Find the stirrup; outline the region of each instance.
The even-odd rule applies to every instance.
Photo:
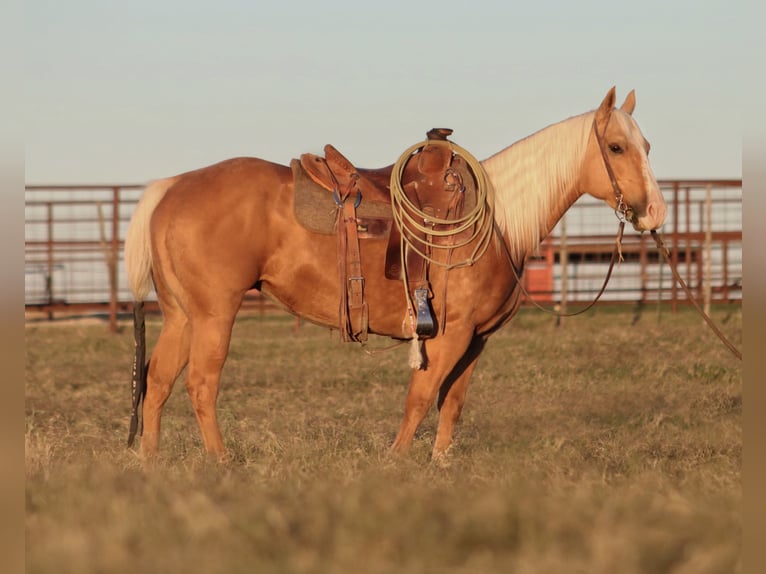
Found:
[[[430,337],[434,335],[436,330],[435,322],[428,300],[428,290],[425,288],[416,288],[414,292],[416,311],[416,335],[419,337]]]

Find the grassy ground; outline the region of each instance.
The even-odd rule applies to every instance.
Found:
[[[180,380],[164,412],[162,459],[150,470],[125,445],[129,414],[129,373],[132,356],[131,329],[114,337],[101,325],[78,323],[27,326],[26,441],[27,573],[153,572],[442,573],[728,573],[741,571],[741,366],[692,312],[645,314],[635,326],[628,310],[597,309],[557,327],[549,316],[526,310],[491,340],[473,380],[449,467],[429,463],[436,418],[433,412],[422,426],[409,457],[393,460],[386,451],[399,425],[407,383],[406,346],[370,357],[357,346],[339,344],[337,334],[306,324],[295,334],[289,316],[243,317],[237,323],[219,401],[223,431],[233,459],[228,465],[206,463],[191,407]],[[739,307],[718,310],[714,317],[737,344],[742,341]],[[157,337],[159,322],[148,322],[149,342]],[[387,340],[373,340],[369,347],[385,347]]]

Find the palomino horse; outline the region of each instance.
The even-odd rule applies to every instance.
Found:
[[[305,231],[294,215],[292,169],[256,158],[238,158],[149,184],[133,215],[125,246],[129,281],[136,301],[144,301],[153,281],[164,318],[162,329],[150,360],[143,409],[142,455],[150,457],[158,453],[161,412],[177,377],[188,363],[186,384],[207,453],[222,458],[226,455],[215,408],[221,373],[228,351],[233,323],[245,293],[254,287],[273,296],[293,313],[315,323],[338,329],[339,283],[336,237]],[[405,404],[404,417],[391,449],[406,453],[417,428],[436,399],[440,413],[432,456],[443,456],[452,443],[453,430],[463,408],[469,381],[488,337],[515,314],[522,300],[518,280],[524,261],[578,197],[587,192],[625,215],[637,231],[654,230],[663,224],[667,210],[647,157],[649,145],[632,116],[636,98],[632,91],[619,109],[615,107],[614,87],[596,109],[545,128],[481,162],[494,189],[494,245],[473,265],[450,270],[431,269],[433,292],[446,293],[445,298],[433,297],[434,314],[445,317],[444,328],[422,344],[427,363],[412,373]],[[413,338],[401,283],[383,277],[386,240],[365,240],[360,247],[371,333],[399,339]],[[448,274],[449,290],[441,291]]]

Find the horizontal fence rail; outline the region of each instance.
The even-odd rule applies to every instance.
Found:
[[[52,319],[56,313],[108,311],[110,328],[116,331],[118,314],[132,309],[132,299],[124,272],[123,249],[128,222],[142,191],[142,185],[27,185],[25,196],[25,308],[31,312],[38,311]],[[673,261],[699,301],[710,303],[738,303],[742,297],[742,210],[741,179],[729,180],[662,180],[660,184],[669,209],[667,222],[661,231]],[[582,197],[567,213],[526,264],[524,279],[529,295],[537,301],[564,305],[592,299],[598,291],[607,271],[617,229],[617,220],[611,210],[592,198]],[[675,310],[679,304],[688,303],[686,295],[674,282],[670,270],[659,255],[649,235],[626,231],[622,246],[624,260],[616,269],[601,301],[615,303],[667,303]],[[244,307],[263,310],[282,308],[262,295],[252,291],[246,298]]]

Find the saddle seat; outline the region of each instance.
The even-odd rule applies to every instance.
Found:
[[[384,203],[390,203],[390,180],[393,164],[382,168],[374,169],[357,168],[331,144],[327,144],[324,148],[325,158],[309,153],[302,154],[300,158],[300,164],[313,181],[325,189],[333,192],[337,189],[339,193],[351,186],[352,180],[356,178],[356,186],[364,199],[368,201]]]

